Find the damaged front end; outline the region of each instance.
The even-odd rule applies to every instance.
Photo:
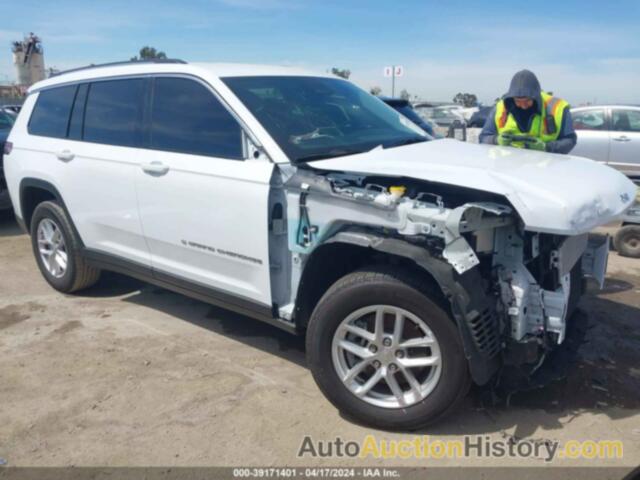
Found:
[[[436,281],[458,326],[473,379],[478,384],[486,384],[504,364],[516,364],[532,374],[541,364],[547,352],[565,340],[567,322],[581,294],[584,276],[589,276],[603,283],[609,244],[606,238],[590,238],[586,235],[566,236],[528,231],[515,210],[505,197],[480,191],[406,178],[317,170],[306,167],[281,168],[281,183],[272,203],[286,205],[286,225],[279,226],[281,235],[286,234],[286,259],[274,274],[274,299],[280,318],[299,323],[301,312],[298,295],[305,280],[305,268],[321,245],[348,244],[395,258],[407,259],[425,271],[425,281]]]

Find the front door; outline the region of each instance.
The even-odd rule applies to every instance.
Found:
[[[194,79],[181,77],[159,76],[154,81],[149,121],[149,149],[142,152],[136,179],[142,223],[154,269],[158,275],[166,274],[267,306],[271,305],[268,247],[268,198],[273,165],[267,158],[248,160],[241,127],[208,86]]]

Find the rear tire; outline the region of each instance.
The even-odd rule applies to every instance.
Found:
[[[314,310],[307,329],[306,344],[307,357],[314,379],[323,393],[340,411],[362,423],[378,428],[409,430],[421,428],[438,420],[453,411],[469,390],[470,382],[467,362],[458,330],[454,322],[439,304],[439,296],[426,287],[425,277],[382,267],[352,273],[337,281],[323,296]],[[396,337],[395,326],[401,316],[402,332]],[[367,393],[362,393],[373,380],[377,382]],[[409,343],[420,347],[401,348]],[[356,371],[361,372],[353,377],[349,375]]]
[[[90,287],[96,283],[100,276],[100,270],[89,266],[81,255],[81,241],[77,236],[65,211],[58,203],[51,201],[45,201],[38,205],[33,214],[30,227],[32,246],[35,258],[39,268],[46,281],[55,289],[64,293],[69,293]]]
[[[636,258],[640,258],[640,225],[626,225],[619,229],[613,240],[614,247],[618,253],[622,256]]]

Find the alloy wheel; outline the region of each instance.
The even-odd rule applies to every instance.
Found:
[[[63,277],[67,269],[68,259],[64,237],[60,228],[54,221],[48,218],[44,218],[39,223],[37,229],[37,240],[40,257],[45,268],[53,277],[58,278]]]
[[[425,322],[411,312],[398,307],[387,305],[373,305],[356,310],[341,322],[335,332],[332,344],[332,356],[334,367],[341,381],[354,395],[366,402],[379,407],[390,408],[405,408],[424,400],[435,388],[439,380],[442,369],[442,359],[438,340]]]

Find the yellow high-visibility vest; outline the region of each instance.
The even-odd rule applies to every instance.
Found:
[[[535,114],[531,124],[530,130],[526,132],[521,131],[514,117],[506,108],[504,100],[500,100],[496,105],[495,121],[496,127],[498,133],[509,133],[519,135],[525,135],[538,138],[547,143],[558,139],[560,132],[565,109],[569,108],[569,104],[564,100],[550,95],[545,92],[541,92],[544,116],[539,112]],[[523,146],[513,142],[512,146]]]

